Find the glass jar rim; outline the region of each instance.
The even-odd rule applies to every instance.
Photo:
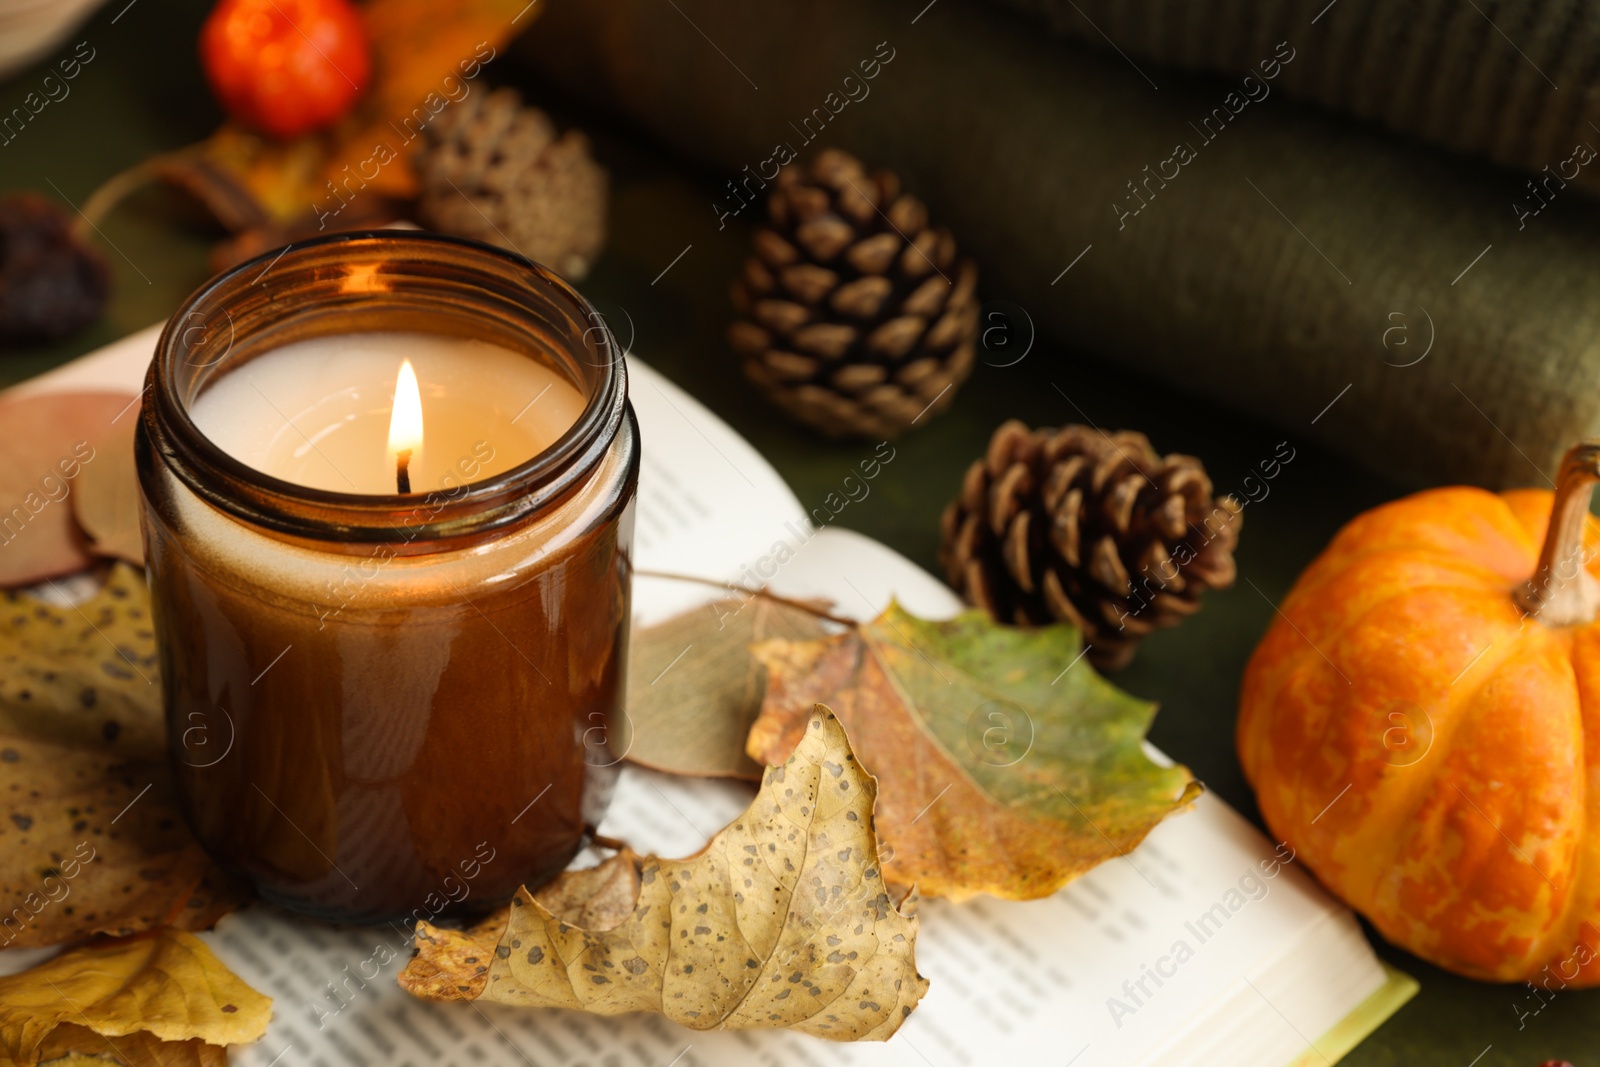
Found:
[[[369,543],[430,543],[490,532],[528,519],[574,490],[604,459],[628,412],[626,364],[605,319],[564,278],[519,254],[475,240],[420,230],[385,229],[341,232],[299,241],[245,261],[209,279],[185,300],[164,327],[147,376],[139,446],[155,448],[169,469],[202,499],[249,523],[312,540]],[[248,291],[271,273],[311,272],[311,283],[329,285],[351,277],[349,254],[376,245],[395,264],[458,270],[455,287],[470,293],[473,277],[480,281],[486,309],[491,297],[506,307],[526,312],[529,323],[542,312],[564,315],[568,328],[583,323],[581,334],[560,338],[569,357],[590,345],[602,359],[578,359],[595,373],[589,382],[572,382],[586,393],[584,408],[572,425],[542,451],[503,472],[449,489],[403,495],[345,493],[299,485],[259,470],[225,452],[194,423],[188,408],[214,375],[197,375],[196,369],[221,365],[233,349],[239,325],[227,309],[227,300]],[[193,362],[189,333],[209,328],[205,313],[222,309],[231,331],[225,354],[204,365]],[[529,345],[519,353],[535,359],[553,344],[537,345],[530,331]],[[390,273],[393,280],[423,280],[427,275]],[[283,322],[292,320],[294,310],[270,308]],[[367,331],[329,329],[318,335]],[[577,368],[553,367],[560,374]]]

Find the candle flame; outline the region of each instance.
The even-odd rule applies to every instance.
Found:
[[[417,378],[410,360],[406,359],[402,362],[397,379],[388,438],[388,450],[391,456],[397,456],[403,451],[420,453],[423,443],[423,424],[420,394]]]

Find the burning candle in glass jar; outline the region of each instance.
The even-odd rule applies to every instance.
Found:
[[[343,920],[422,918],[489,907],[561,870],[603,814],[617,770],[608,730],[621,711],[630,600],[632,505],[638,470],[638,437],[614,340],[565,282],[507,253],[425,234],[353,234],[307,243],[272,261],[278,292],[252,283],[263,263],[236,268],[196,294],[167,327],[153,365],[137,451],[154,611],[177,784],[192,828],[212,855],[275,903]]]

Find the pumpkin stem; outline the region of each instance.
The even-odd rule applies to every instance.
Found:
[[[1587,572],[1584,536],[1593,486],[1600,478],[1600,440],[1576,444],[1565,454],[1558,475],[1551,516],[1535,575],[1515,592],[1515,601],[1535,619],[1553,627],[1589,623],[1600,613],[1600,584]]]

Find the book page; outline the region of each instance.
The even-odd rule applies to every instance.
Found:
[[[1284,846],[1274,846],[1217,798],[1208,795],[1157,828],[1140,847],[1041,901],[921,901],[917,962],[932,984],[927,998],[894,1039],[884,1044],[838,1045],[785,1032],[701,1033],[652,1017],[597,1018],[570,1012],[416,1002],[394,983],[410,952],[409,932],[399,926],[336,929],[257,904],[225,919],[205,939],[244,979],[276,999],[266,1040],[233,1053],[245,1065],[475,1067],[479,1064],[671,1067],[754,1063],[775,1067],[846,1064],[952,1067],[1013,1061],[1093,1067],[1216,1062],[1215,1049],[1237,1067],[1283,1067],[1384,980],[1352,917],[1315,887]],[[636,537],[638,566],[753,584],[762,580],[788,595],[827,596],[841,614],[869,619],[894,596],[916,613],[939,618],[960,608],[946,586],[877,542],[837,528],[818,529],[766,461],[716,417],[642,363],[630,360],[633,398],[644,442]],[[689,855],[748,805],[752,787],[678,778],[627,767],[602,830],[646,853]],[[158,331],[152,328],[21,388],[139,388]],[[713,588],[640,576],[635,589],[636,619],[645,624],[719,595]],[[6,952],[0,958],[6,971],[37,961],[38,954]]]
[[[755,587],[761,584],[762,561],[787,555],[785,546],[792,548],[811,536],[812,528],[803,508],[773,468],[751,445],[697,401],[640,360],[629,357],[629,394],[640,424],[643,444],[635,530],[635,562],[638,569],[675,572]],[[656,579],[640,579],[635,586],[634,617],[645,626],[718,594],[702,585]]]

